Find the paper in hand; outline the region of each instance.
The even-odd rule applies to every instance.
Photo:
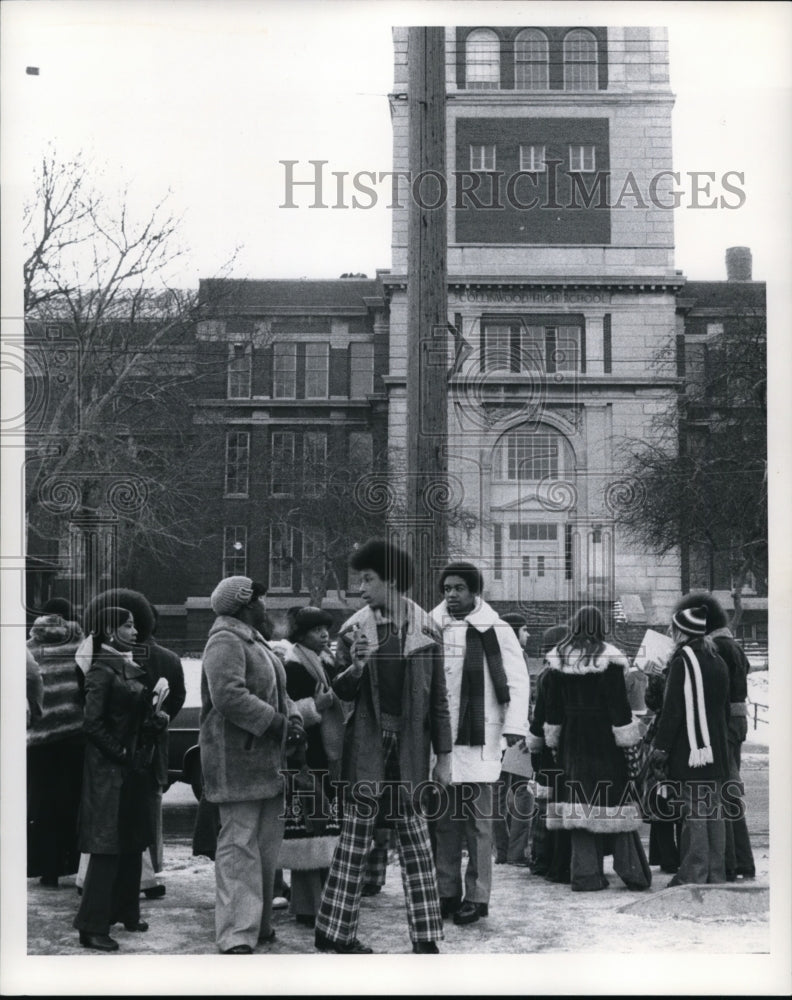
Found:
[[[633,666],[649,673],[661,672],[669,660],[674,649],[674,642],[670,637],[649,628],[643,637],[640,647],[633,660]]]

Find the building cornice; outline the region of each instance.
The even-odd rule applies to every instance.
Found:
[[[474,274],[463,276],[450,274],[447,280],[448,288],[465,290],[474,289],[584,289],[642,291],[654,291],[677,290],[685,285],[686,280],[683,275],[626,275],[622,276],[604,275],[579,276],[575,277],[499,275]],[[407,288],[407,274],[382,277],[387,290]]]

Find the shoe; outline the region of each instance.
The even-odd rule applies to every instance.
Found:
[[[230,955],[239,954],[253,954],[253,949],[249,945],[241,944],[223,951],[222,954]]]
[[[495,864],[498,865],[505,864],[507,863],[506,858],[505,856],[497,856],[495,860]]]
[[[39,880],[40,885],[47,888],[59,888],[59,881],[58,877],[41,876]]]
[[[362,889],[362,896],[369,897],[375,896],[381,892],[381,886],[376,884],[365,884]]]
[[[258,942],[264,944],[270,944],[276,940],[276,932],[273,928],[268,933],[263,935],[259,935]]]
[[[272,901],[272,910],[279,910],[288,908],[289,903],[288,899],[284,896],[278,896],[274,897]]]
[[[647,891],[650,887],[650,885],[643,883],[626,882],[625,885],[628,890],[635,892]]]
[[[414,942],[412,948],[413,954],[439,954],[439,950],[435,941],[421,941],[419,942]]]
[[[119,950],[119,943],[106,934],[94,934],[83,932],[79,932],[79,938],[80,944],[84,947],[107,952],[113,952]]]
[[[124,922],[124,926],[127,931],[134,932],[146,932],[149,928],[149,924],[145,921],[139,920],[136,922]]]
[[[441,912],[441,916],[445,919],[451,916],[461,906],[461,897],[441,897],[440,900]]]
[[[478,921],[482,917],[488,917],[488,904],[469,901],[465,900],[453,915],[453,922],[458,925],[464,925],[471,924]]]
[[[315,928],[315,922],[316,918],[312,915],[307,915],[299,914],[294,917],[297,923],[311,928]]]
[[[156,899],[164,897],[166,894],[166,886],[162,884],[142,890],[143,895],[148,899]]]
[[[320,932],[316,932],[315,937],[315,947],[320,951],[347,955],[364,954],[372,954],[374,950],[364,945],[357,939],[345,944],[330,939]]]

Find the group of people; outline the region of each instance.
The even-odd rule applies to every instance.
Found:
[[[494,861],[528,864],[534,873],[584,892],[607,888],[603,858],[612,854],[614,870],[628,888],[641,892],[651,886],[650,862],[673,874],[672,884],[716,882],[755,874],[747,831],[741,806],[740,745],[746,734],[746,660],[717,602],[708,594],[687,594],[671,616],[674,655],[648,686],[645,703],[655,713],[649,730],[631,702],[631,663],[607,638],[599,609],[588,605],[543,636],[541,673],[530,679],[526,660],[527,622],[517,614],[501,617],[483,598],[483,573],[470,562],[451,562],[438,574],[439,604],[428,613],[408,597],[413,571],[411,556],[391,542],[375,538],[354,549],[349,564],[357,572],[363,606],[342,625],[330,654],[331,615],[306,606],[291,613],[288,641],[272,642],[263,585],[245,575],[223,578],[212,593],[213,623],[202,659],[200,741],[204,801],[217,811],[215,941],[222,954],[251,954],[259,944],[273,941],[272,902],[280,869],[291,871],[291,911],[298,923],[312,929],[317,950],[347,955],[372,953],[357,937],[362,898],[380,887],[388,841],[398,849],[412,951],[437,955],[446,918],[463,927],[488,917]],[[117,920],[134,932],[148,928],[140,916],[141,852],[155,844],[154,863],[161,865],[156,826],[163,782],[160,763],[168,721],[182,705],[171,674],[140,608],[116,590],[96,598],[85,616],[87,636],[77,653],[84,706],[85,757],[80,814],[80,849],[90,856],[75,926],[85,947],[116,950],[109,928]],[[651,812],[636,780],[642,770],[652,775],[657,812]],[[638,830],[652,819],[648,861]],[[142,627],[148,652],[139,663]]]

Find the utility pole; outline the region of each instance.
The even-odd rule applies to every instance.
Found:
[[[423,608],[431,608],[437,601],[437,573],[447,559],[448,547],[446,506],[448,498],[447,435],[448,322],[447,313],[447,200],[445,129],[446,100],[445,79],[445,32],[443,27],[409,27],[408,52],[409,167],[412,180],[408,219],[408,259],[407,280],[408,320],[407,385],[407,543],[415,558],[414,598]]]

